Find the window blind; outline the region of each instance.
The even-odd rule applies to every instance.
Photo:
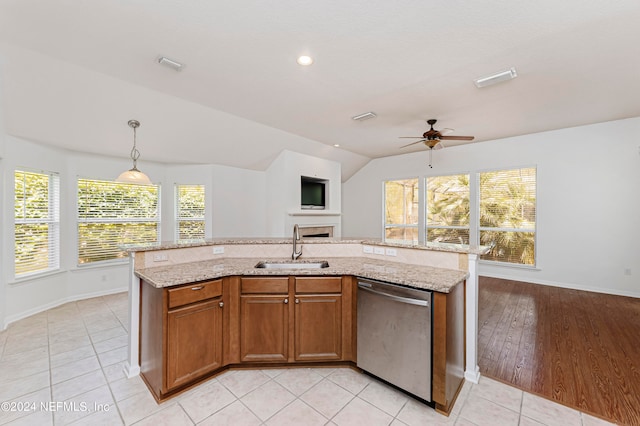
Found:
[[[159,194],[159,185],[146,185],[126,184],[108,181],[85,179],[78,179],[78,264],[83,264],[128,258],[124,246],[158,242],[160,233]]]
[[[176,211],[176,239],[182,241],[186,240],[201,239],[205,238],[205,190],[204,185],[196,185],[176,184],[175,187],[176,201],[175,199]]]
[[[470,191],[468,174],[428,177],[426,181],[426,239],[430,242],[469,244]]]
[[[518,168],[520,169],[499,170],[480,173],[479,200],[480,212],[479,219],[480,243],[492,247],[490,252],[480,258],[488,260],[529,265],[535,265],[536,211],[536,168]]]
[[[59,177],[56,173],[46,172],[33,172],[22,170],[14,170],[14,275],[18,278],[59,269],[60,263],[60,192]]]

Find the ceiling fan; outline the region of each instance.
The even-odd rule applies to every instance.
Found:
[[[444,135],[443,132],[434,129],[433,126],[437,121],[436,119],[430,119],[426,121],[430,125],[430,129],[421,136],[411,137],[400,137],[403,138],[420,138],[419,140],[400,147],[403,148],[422,142],[430,149],[430,154],[429,167],[432,168],[431,159],[433,149],[440,149],[444,147],[440,142],[444,140],[454,140],[471,141],[475,138],[472,136],[464,136]]]

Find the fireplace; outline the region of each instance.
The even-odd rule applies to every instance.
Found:
[[[303,227],[299,227],[299,233],[302,238],[320,238],[325,237],[323,238],[333,237],[334,230],[334,226],[305,226]]]

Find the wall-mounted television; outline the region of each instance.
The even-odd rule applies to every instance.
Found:
[[[301,209],[325,209],[326,205],[326,181],[320,179],[302,176],[301,177]]]

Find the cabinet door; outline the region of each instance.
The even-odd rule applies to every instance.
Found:
[[[342,359],[342,297],[338,294],[333,295],[297,295],[295,299],[295,361],[313,361],[336,360]]]
[[[203,375],[220,367],[222,358],[222,308],[220,304],[221,298],[208,301],[169,311],[167,317],[167,363],[166,386],[168,390],[187,383]]]
[[[289,301],[286,295],[242,295],[241,300],[240,338],[241,362],[287,362]]]

